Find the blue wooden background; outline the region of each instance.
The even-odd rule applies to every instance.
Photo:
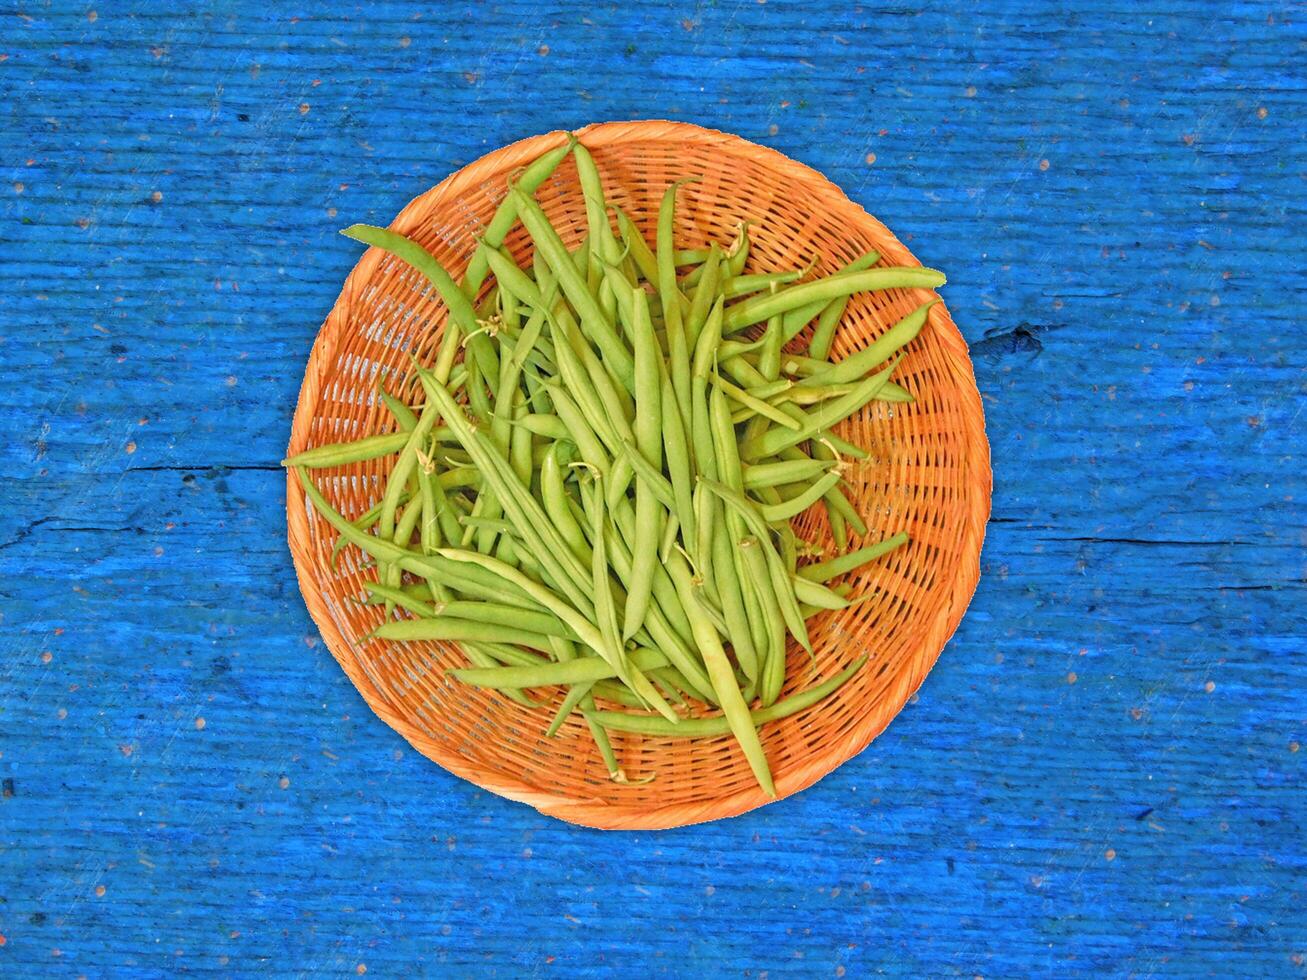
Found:
[[[1307,489],[1303,463],[1307,12],[1286,3],[990,3],[978,18],[919,3],[802,5],[754,0],[569,6],[522,0],[460,5],[217,3],[178,14],[150,1],[64,3],[8,2],[0,23],[0,826],[0,976],[198,973],[592,975],[1139,974],[1303,975],[1307,944],[1304,793]],[[491,147],[552,128],[640,116],[691,120],[773,146],[825,172],[950,278],[945,298],[971,344],[987,414],[997,483],[980,587],[968,616],[919,694],[871,749],[801,796],[728,822],[671,832],[609,835],[573,828],[479,791],[427,763],[369,712],[322,645],[299,597],[284,539],[282,452],[309,344],[359,249],[334,233],[350,221],[386,222],[409,199]]]

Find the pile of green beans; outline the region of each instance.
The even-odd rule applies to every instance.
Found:
[[[607,732],[617,730],[662,737],[734,736],[763,790],[776,795],[758,726],[804,709],[838,689],[865,660],[783,700],[788,636],[811,653],[808,619],[853,604],[848,586],[827,584],[906,542],[906,534],[849,549],[868,530],[841,486],[849,458],[868,455],[832,430],[873,400],[910,403],[912,395],[890,379],[901,348],[921,332],[930,303],[914,311],[860,351],[831,363],[831,343],[850,296],[866,290],[939,287],[945,277],[931,269],[881,267],[874,252],[825,277],[813,278],[814,267],[779,273],[745,272],[750,243],[747,225],[727,246],[678,250],[673,239],[678,183],[663,195],[652,248],[627,214],[606,199],[598,170],[584,146],[572,139],[517,174],[458,282],[419,244],[393,231],[357,224],[343,234],[391,253],[423,274],[449,311],[432,363],[412,363],[424,399],[416,409],[382,388],[394,431],[308,450],[288,459],[316,511],[339,532],[335,554],[352,543],[376,563],[364,601],[385,607],[385,621],[368,639],[454,641],[471,664],[451,675],[530,707],[545,688],[567,689],[547,733],[580,711],[614,780],[625,781]],[[394,456],[380,502],[350,521],[330,506],[307,472]],[[535,199],[534,192],[569,154],[575,157],[589,228],[579,248],[569,249]],[[823,505],[839,554],[825,558],[789,522],[816,504]],[[521,266],[502,243],[519,220],[535,246],[532,261]],[[599,709],[599,699],[634,711]]]

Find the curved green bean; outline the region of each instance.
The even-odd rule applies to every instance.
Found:
[[[656,715],[634,715],[620,712],[598,711],[592,716],[597,723],[610,730],[631,732],[656,737],[708,737],[732,734],[731,723],[724,715],[700,718],[686,718],[671,726]],[[789,717],[818,703],[839,689],[865,664],[867,657],[861,654],[852,664],[829,679],[804,691],[795,694],[770,706],[749,712],[751,724],[755,726]]]

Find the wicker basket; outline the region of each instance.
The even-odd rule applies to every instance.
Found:
[[[868,524],[870,542],[906,529],[911,544],[857,573],[856,592],[872,599],[810,622],[816,664],[792,643],[783,696],[829,676],[865,650],[871,661],[834,696],[796,716],[764,726],[762,736],[780,798],[802,790],[868,746],[917,689],[958,624],[978,579],[981,542],[990,504],[991,476],[981,405],[964,341],[941,303],[894,375],[918,400],[910,406],[875,403],[842,427],[842,434],[872,453],[850,472],[851,496]],[[358,603],[370,574],[356,549],[346,549],[335,571],[329,561],[335,533],[308,508],[294,473],[288,479],[289,542],[305,603],[331,651],[372,709],[423,754],[470,782],[564,820],[604,829],[666,828],[733,816],[768,802],[732,738],[664,740],[613,732],[613,745],[631,784],[610,782],[583,722],[573,715],[554,739],[543,736],[557,701],[533,711],[446,678],[445,669],[466,663],[451,645],[354,642],[381,622],[382,610]],[[751,222],[751,271],[801,267],[817,256],[826,272],[874,247],[889,265],[920,264],[896,238],[820,174],[773,151],[722,133],[664,120],[593,125],[578,134],[598,162],[608,195],[636,218],[651,241],[658,200],[672,179],[699,176],[678,195],[678,248],[730,242],[742,219]],[[289,451],[373,433],[388,422],[373,396],[378,380],[411,403],[421,400],[407,369],[409,352],[430,361],[446,311],[413,269],[371,248],[352,270],[313,347],[294,419]],[[407,205],[391,226],[421,242],[458,276],[513,172],[566,138],[557,131],[502,148],[465,167]],[[834,343],[833,358],[854,351],[927,298],[926,292],[897,290],[854,297]],[[318,485],[343,514],[356,517],[379,498],[389,460],[317,472]],[[585,233],[585,211],[570,157],[537,196],[570,247]],[[831,542],[819,507],[800,518],[804,536]],[[506,243],[520,257],[529,254],[530,243],[519,225]]]

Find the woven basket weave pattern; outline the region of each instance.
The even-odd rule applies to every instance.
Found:
[[[791,643],[784,695],[825,679],[865,651],[871,659],[840,691],[814,708],[761,729],[780,797],[799,791],[863,749],[887,724],[921,683],[960,619],[978,579],[980,546],[989,509],[991,479],[981,406],[964,342],[942,303],[936,305],[893,377],[917,397],[915,405],[875,403],[836,430],[871,453],[849,470],[850,497],[868,525],[868,543],[906,529],[911,543],[853,575],[854,595],[872,594],[871,600],[809,621],[817,661]],[[444,677],[444,670],[467,663],[451,643],[355,643],[382,621],[383,610],[358,603],[372,574],[355,548],[345,548],[334,571],[329,560],[335,532],[308,509],[294,473],[289,475],[287,509],[291,551],[306,604],[333,654],[374,711],[426,756],[479,786],[566,820],[609,829],[670,827],[730,816],[768,802],[732,738],[662,740],[615,732],[611,736],[621,765],[635,783],[611,782],[583,723],[574,715],[552,740],[543,735],[560,697],[534,711]],[[667,121],[593,125],[579,134],[599,165],[609,199],[626,209],[652,242],[658,202],[671,180],[698,177],[678,194],[676,241],[679,248],[731,242],[743,220],[750,223],[749,271],[773,271],[806,265],[815,258],[826,273],[875,247],[883,265],[919,265],[891,233],[817,173],[772,151],[724,134]],[[411,403],[422,401],[408,364],[411,351],[430,364],[441,333],[445,309],[418,272],[377,249],[369,249],[354,269],[314,344],[294,419],[290,452],[387,430],[393,423],[374,397],[377,382]],[[566,138],[556,132],[502,148],[461,170],[408,205],[390,226],[420,242],[457,278],[514,172]],[[832,359],[857,350],[933,294],[918,289],[856,294],[836,335]],[[314,473],[323,494],[347,517],[356,517],[379,499],[391,458]],[[570,248],[582,240],[587,218],[570,156],[537,193],[542,206]],[[819,506],[795,523],[801,537],[832,547],[829,530]],[[505,242],[521,262],[530,261],[530,241],[519,224]]]

